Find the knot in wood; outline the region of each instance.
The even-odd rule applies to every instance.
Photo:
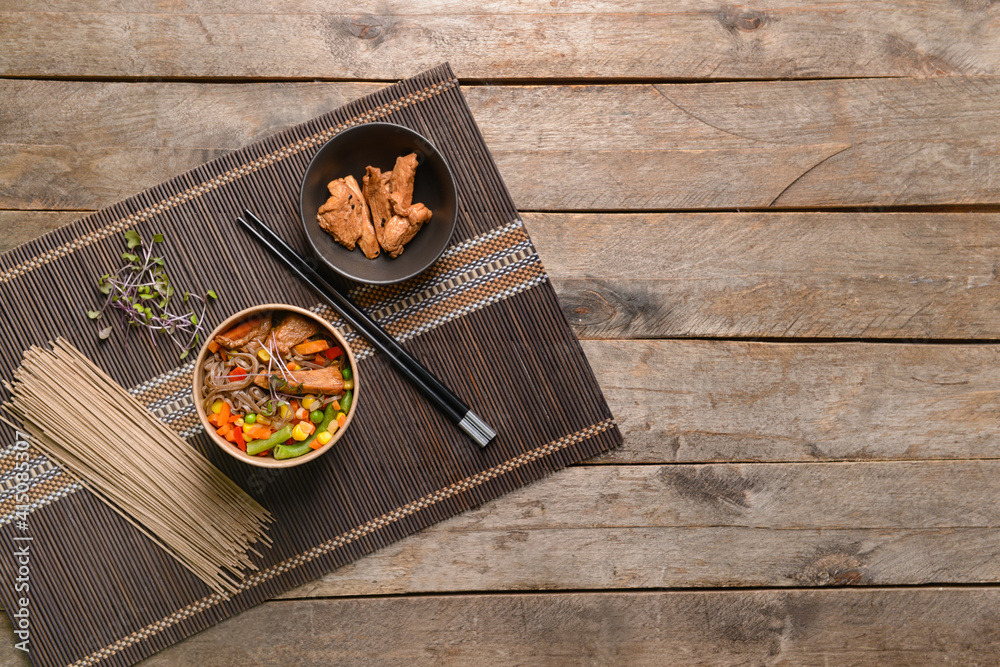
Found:
[[[385,30],[385,26],[381,18],[373,15],[365,15],[352,18],[347,26],[348,30],[351,35],[360,39],[369,40],[377,39],[382,36]]]
[[[752,32],[764,26],[769,20],[768,15],[761,11],[730,6],[723,8],[718,17],[720,22],[727,31],[734,33],[738,31],[745,32]]]

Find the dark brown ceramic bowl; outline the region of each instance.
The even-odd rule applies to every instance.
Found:
[[[369,123],[343,130],[321,147],[306,170],[300,193],[300,214],[308,240],[317,256],[333,270],[346,278],[369,284],[391,284],[413,277],[428,268],[441,254],[448,245],[457,221],[458,199],[454,180],[448,165],[438,150],[424,137],[408,128],[388,123]],[[414,185],[413,201],[422,203],[432,211],[433,216],[407,245],[399,257],[391,259],[383,252],[377,259],[368,260],[358,247],[351,252],[336,242],[330,234],[320,228],[316,218],[318,209],[330,197],[326,185],[331,181],[352,174],[360,185],[369,165],[387,171],[393,168],[396,158],[416,152],[418,161]]]

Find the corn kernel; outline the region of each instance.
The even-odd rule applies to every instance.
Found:
[[[311,423],[305,422],[300,422],[293,428],[292,435],[293,439],[297,441],[303,441],[314,431],[314,427]]]
[[[301,403],[302,407],[310,411],[314,409],[313,406],[317,401],[315,397],[311,395],[303,396]]]
[[[266,349],[262,348],[257,351],[257,355],[260,360],[265,363],[270,360],[270,356]]]
[[[279,411],[281,419],[287,418],[290,410],[290,406],[286,403],[282,403]]]
[[[242,417],[241,418],[237,418],[234,424],[237,427],[241,427],[244,425],[245,421]]]
[[[219,414],[222,408],[223,401],[219,400],[212,404],[211,409],[214,414]]]
[[[333,434],[328,431],[323,431],[317,435],[316,440],[322,445],[326,445],[333,438]]]

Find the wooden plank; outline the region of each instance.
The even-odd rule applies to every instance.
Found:
[[[283,595],[292,598],[509,590],[610,589],[943,584],[993,582],[1000,580],[998,512],[992,501],[998,494],[1000,461],[775,465],[607,466],[573,468],[432,527]]]
[[[399,79],[448,59],[463,78],[552,78],[633,77],[697,79],[975,75],[1000,73],[1000,49],[991,34],[998,18],[986,3],[952,5],[928,0],[837,3],[774,2],[767,9],[688,2],[661,5],[608,0],[582,11],[579,5],[545,2],[498,2],[471,11],[459,2],[434,2],[419,10],[404,2],[368,3],[360,7],[309,1],[260,7],[242,0],[214,5],[202,2],[166,2],[151,10],[141,3],[106,0],[82,10],[68,1],[5,2],[0,20],[0,73],[19,76],[272,77]],[[60,35],[60,49],[52,48],[51,35]]]
[[[583,341],[584,350],[625,436],[625,447],[605,456],[610,462],[710,461],[774,461],[920,459],[996,457],[1000,440],[994,416],[1000,409],[997,363],[1000,347],[993,345],[790,344],[694,341]]]
[[[14,629],[6,613],[0,613],[0,664],[10,667],[31,667],[31,663],[29,657],[29,653],[19,650],[14,645],[22,640],[14,634]],[[30,653],[31,646],[30,642],[27,647]]]
[[[948,339],[996,339],[1000,330],[1000,287],[996,279],[1000,247],[995,231],[1000,213],[858,213],[524,214],[526,225],[558,292],[566,314],[581,338],[726,337]],[[29,211],[0,211],[0,252],[83,214]]]
[[[1000,154],[1000,117],[994,111],[1000,98],[1000,78],[921,80],[766,82],[657,86],[476,86],[463,89],[519,208],[528,210],[671,209],[983,204],[1000,202],[1000,172],[987,168]],[[376,84],[249,84],[123,83],[4,80],[0,90],[0,207],[89,209],[107,205],[174,174],[380,87]],[[560,173],[560,188],[537,174]],[[52,99],[71,99],[73,104],[51,104]]]
[[[332,659],[347,664],[420,665],[516,664],[529,665],[625,664],[629,665],[696,664],[731,665],[762,664],[826,665],[831,664],[938,665],[947,663],[990,664],[1000,660],[995,637],[1000,590],[985,589],[692,592],[648,592],[644,593],[488,595],[268,602],[163,651],[142,664],[147,666],[212,664],[221,667],[254,664],[328,665]]]
[[[972,584],[997,582],[1000,530],[979,528],[856,530],[852,529],[764,530],[757,528],[702,528],[636,528],[458,532],[411,538],[392,545],[379,554],[352,564],[288,593],[286,597],[323,597],[446,591],[467,592],[490,590],[584,590],[664,588],[906,585]]]
[[[74,221],[86,213],[66,211],[60,212],[18,211],[0,211],[0,252],[4,252]]]
[[[1000,287],[996,273],[1000,264],[1000,241],[996,233],[1000,213],[849,213],[545,214],[528,212],[523,219],[555,285],[568,318],[580,336],[595,338],[717,337],[769,337],[943,339],[995,339],[1000,331]]]

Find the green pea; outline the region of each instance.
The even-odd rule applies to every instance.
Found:
[[[250,413],[244,416],[244,423],[249,424],[254,424],[257,418],[256,414]]]
[[[344,367],[342,370],[342,376],[344,380],[350,380],[352,377],[352,372],[350,367]]]
[[[310,413],[309,418],[312,423],[318,424],[322,422],[324,418],[324,412],[321,410],[314,410]]]

